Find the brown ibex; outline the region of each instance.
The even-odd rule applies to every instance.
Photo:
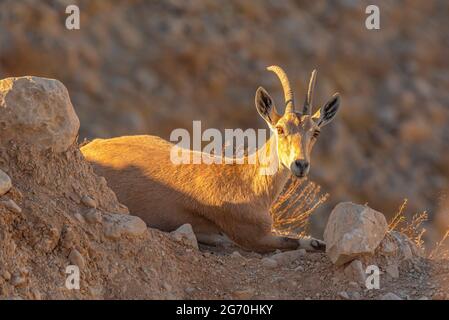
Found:
[[[286,107],[283,115],[279,114],[272,99],[265,89],[259,87],[256,93],[255,100],[257,110],[273,132],[263,148],[257,150],[257,159],[269,157],[269,162],[278,164],[272,175],[261,175],[260,170],[263,165],[258,159],[254,164],[184,164],[173,164],[170,158],[170,152],[174,145],[156,136],[127,136],[108,139],[98,139],[80,148],[86,159],[93,164],[95,171],[106,178],[109,186],[113,189],[122,203],[129,207],[131,213],[139,216],[150,226],[166,231],[171,231],[186,223],[190,223],[200,242],[208,243],[219,241],[223,234],[242,247],[260,252],[301,248],[312,250],[325,250],[325,245],[322,241],[311,238],[292,239],[272,234],[272,218],[269,212],[269,208],[277,198],[292,173],[298,177],[306,177],[310,168],[310,153],[322,127],[333,119],[339,107],[340,99],[337,93],[312,116],[312,99],[316,76],[316,71],[312,72],[302,113],[295,111],[293,96],[289,81],[284,71],[278,65],[267,68],[277,74],[283,87]],[[187,150],[192,155],[198,151]]]

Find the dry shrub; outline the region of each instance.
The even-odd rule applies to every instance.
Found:
[[[440,241],[436,243],[434,247],[431,251],[428,256],[431,259],[449,259],[449,250],[446,241],[449,237],[449,231],[448,229]]]
[[[407,205],[407,199],[405,199],[398,211],[389,224],[389,230],[391,231],[395,230],[404,234],[409,238],[421,249],[425,249],[423,237],[426,231],[423,225],[428,219],[428,214],[425,212],[415,214],[409,219],[406,218],[405,210]],[[433,259],[437,258],[442,259],[449,259],[449,251],[446,242],[449,237],[449,229],[438,243],[437,242],[429,252],[428,258]]]
[[[309,218],[316,209],[328,199],[329,194],[322,194],[320,186],[306,179],[299,179],[292,177],[287,183],[281,194],[269,210],[273,218],[273,232],[280,235],[295,237],[302,236],[306,232]]]
[[[420,213],[414,214],[411,219],[411,220],[406,218],[405,210],[406,210],[408,199],[405,198],[398,211],[389,224],[389,231],[398,231],[404,234],[416,244],[419,248],[423,248],[424,243],[423,238],[424,233],[425,235],[426,230],[423,225],[428,219],[428,215],[425,211]]]

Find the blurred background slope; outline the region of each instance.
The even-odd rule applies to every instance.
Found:
[[[343,200],[366,203],[390,216],[394,214],[404,198],[409,198],[410,212],[427,210],[431,216],[437,215],[442,230],[449,225],[449,214],[443,200],[449,177],[449,1],[404,1],[218,1],[214,0],[194,1],[179,0],[161,1],[126,0],[102,1],[80,0],[0,0],[0,77],[31,75],[57,78],[67,86],[81,122],[81,137],[91,138],[143,133],[156,134],[168,139],[170,132],[179,126],[191,130],[192,120],[202,120],[204,128],[265,128],[264,124],[257,114],[253,102],[256,88],[261,84],[274,96],[279,108],[283,105],[281,87],[276,77],[264,69],[267,65],[278,64],[287,69],[298,102],[303,102],[307,77],[313,68],[319,69],[315,102],[322,104],[337,90],[342,94],[342,108],[336,120],[325,128],[314,151],[311,178],[331,194],[327,206],[320,207],[315,225],[319,231],[325,222],[325,217],[334,204]],[[65,6],[76,3],[81,8],[81,30],[71,32],[65,28]],[[370,4],[379,5],[381,12],[381,29],[370,31],[365,28],[365,7]]]

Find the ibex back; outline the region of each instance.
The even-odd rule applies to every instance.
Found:
[[[150,226],[166,231],[171,231],[186,223],[190,223],[200,242],[209,243],[219,242],[223,234],[242,247],[259,252],[303,248],[310,250],[325,250],[325,245],[322,241],[311,238],[293,239],[272,234],[272,220],[269,209],[280,193],[291,174],[301,178],[308,174],[310,167],[310,153],[322,127],[333,119],[338,109],[340,100],[337,93],[312,116],[312,98],[316,75],[313,70],[309,83],[309,87],[302,112],[296,112],[293,97],[287,76],[280,67],[272,66],[267,69],[275,72],[281,81],[284,92],[286,107],[283,115],[279,114],[272,99],[265,89],[258,87],[255,99],[257,111],[266,122],[273,133],[264,146],[257,151],[256,163],[234,164],[175,164],[171,161],[170,153],[174,145],[158,137],[152,136],[127,136],[110,139],[98,139],[80,148],[86,159],[92,163],[96,172],[106,178],[109,186],[113,189],[122,203],[128,206],[132,214],[139,216]],[[257,159],[269,157],[268,162],[277,164],[275,172],[271,175],[261,174],[262,163]],[[187,151],[192,154],[197,151]]]

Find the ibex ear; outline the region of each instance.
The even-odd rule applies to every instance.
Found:
[[[338,93],[335,93],[329,101],[314,114],[312,118],[317,122],[317,125],[321,127],[324,126],[333,120],[339,108],[340,104],[340,97]]]
[[[280,115],[277,113],[275,105],[273,100],[266,90],[264,88],[260,87],[256,90],[255,101],[256,107],[258,112],[261,116],[270,126],[274,126],[278,121],[280,119]]]

